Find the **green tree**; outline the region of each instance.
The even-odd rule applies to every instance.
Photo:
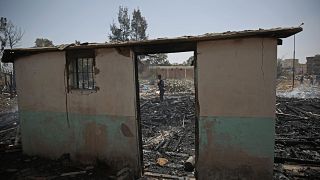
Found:
[[[37,38],[35,41],[35,47],[53,47],[54,46],[52,41],[48,39],[44,38]]]
[[[129,8],[120,6],[119,9],[118,15],[118,19],[119,27],[113,22],[110,26],[110,28],[111,34],[109,34],[109,38],[111,42],[116,41],[128,41],[130,36],[131,31],[130,28],[130,18],[128,14],[128,9]]]
[[[170,63],[167,58],[168,57],[167,54],[161,53],[160,54],[156,54],[150,55],[147,56],[145,62],[149,65],[170,65]]]
[[[78,45],[82,44],[81,43],[80,41],[76,40],[75,39],[75,44]]]
[[[144,40],[148,39],[146,32],[148,26],[147,23],[146,18],[142,16],[140,9],[134,9],[133,13],[132,14],[132,19],[130,24],[130,18],[128,14],[128,9],[129,8],[120,6],[119,9],[118,16],[118,20],[119,26],[114,22],[110,25],[110,29],[111,33],[108,35],[109,39],[111,42],[118,41],[128,41],[130,36],[131,41],[132,40]],[[138,61],[141,62],[146,65],[170,65],[170,63],[167,59],[167,54],[155,54],[153,55],[139,56]]]
[[[130,17],[128,13],[128,8],[126,7],[121,6],[119,7],[118,16],[118,25],[114,21],[110,26],[110,33],[108,37],[111,42],[118,41],[128,41],[129,39],[134,40],[145,40],[148,38],[146,34],[147,27],[148,27],[147,23],[146,18],[142,16],[140,9],[134,9],[132,16],[131,23],[130,21]]]
[[[194,57],[195,56],[190,56],[187,60],[183,62],[183,65],[188,66],[193,65]]]
[[[147,26],[147,22],[145,18],[145,17],[142,16],[141,13],[140,9],[134,9],[133,14],[132,12],[131,29],[131,35],[130,35],[132,40],[146,40],[147,38],[146,32]]]

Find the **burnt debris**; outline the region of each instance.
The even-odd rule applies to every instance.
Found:
[[[194,175],[194,160],[196,143],[195,132],[195,124],[196,120],[195,111],[195,96],[192,82],[182,82],[178,80],[166,81],[167,87],[165,94],[165,100],[159,103],[159,98],[156,93],[157,87],[148,81],[140,82],[140,95],[141,123],[144,166],[144,171],[147,176],[155,176],[158,174],[165,174],[168,178]],[[282,98],[278,97],[276,105],[276,129],[275,140],[274,179],[315,179],[320,178],[320,98],[314,98],[310,99]],[[108,167],[101,162],[91,165],[85,165],[79,164],[70,160],[70,154],[65,154],[55,160],[50,160],[35,156],[22,155],[22,147],[20,141],[19,123],[17,111],[13,111],[14,108],[9,106],[16,106],[9,97],[5,97],[0,99],[2,104],[9,104],[0,114],[0,179],[103,179],[107,178],[112,179],[123,178],[132,176],[132,170],[125,168],[117,172],[112,172],[108,171]]]
[[[276,133],[275,138],[274,179],[316,179],[320,177],[320,99],[316,98],[312,99],[277,98],[276,111]]]

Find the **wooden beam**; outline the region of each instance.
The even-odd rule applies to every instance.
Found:
[[[160,53],[166,53],[183,52],[192,51],[196,50],[196,43],[194,42],[190,42],[186,43],[178,43],[162,44],[144,45],[134,46],[133,49],[134,52],[139,55],[153,54]]]

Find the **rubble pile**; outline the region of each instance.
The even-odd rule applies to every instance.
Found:
[[[1,123],[0,124],[0,150],[6,148],[10,146],[17,145],[20,143],[19,123],[18,118],[18,113],[16,112],[8,112],[4,113],[1,113],[0,116]]]
[[[141,80],[139,83],[140,85],[140,96],[155,96],[156,94],[156,92],[158,88],[156,82],[156,81]]]
[[[282,98],[278,97],[276,107],[276,116],[277,114],[276,123],[275,150],[275,158],[274,175],[275,179],[316,179],[320,177],[320,99],[315,98],[311,99]]]
[[[156,81],[140,81],[140,108],[141,126],[142,134],[143,152],[144,168],[146,172],[150,172],[180,176],[193,176],[193,169],[186,171],[184,168],[184,164],[188,158],[194,156],[195,152],[195,103],[194,86],[193,81],[168,79],[169,80],[165,80],[165,87],[166,91],[164,96],[165,98],[163,102],[159,102],[159,95],[156,94],[157,88]]]
[[[6,112],[10,112],[18,110],[17,109],[17,99],[15,94],[13,97],[8,93],[0,93],[0,113]]]
[[[184,164],[187,159],[195,154],[195,104],[194,94],[184,95],[186,94],[174,95],[165,94],[165,101],[159,102],[159,97],[147,98],[141,97],[141,106],[140,110],[141,114],[141,127],[142,131],[143,153],[144,167],[146,172],[147,171],[173,175],[182,176],[192,175],[192,171],[191,173],[184,170]]]
[[[57,180],[74,179],[93,179],[97,180],[112,179],[110,180],[124,179],[132,176],[132,171],[127,168],[122,169],[117,172],[110,172],[109,169],[110,169],[105,163],[99,162],[93,165],[86,165],[71,161],[69,154],[64,154],[59,158],[55,160],[51,160],[43,158],[36,156],[32,156],[22,155],[21,148],[13,151],[5,152],[1,152],[0,161],[0,179],[4,179],[8,180],[13,179],[23,179],[32,180],[39,179],[44,180],[53,179]]]
[[[0,152],[9,148],[10,146],[11,150],[14,147],[20,146],[20,132],[18,116],[17,107],[17,98],[14,96],[10,96],[10,94],[4,93],[0,93]]]
[[[169,95],[178,94],[183,95],[181,94],[191,95],[189,94],[194,94],[195,90],[194,89],[194,82],[191,80],[184,80],[170,79],[166,79],[165,81],[164,79],[165,85],[165,92]],[[139,81],[140,87],[140,96],[144,97],[151,96],[157,96],[158,87],[157,84],[157,80],[141,80]]]
[[[174,93],[184,92],[187,93],[193,93],[194,91],[194,81],[190,80],[184,80],[172,79],[168,79],[166,80],[165,81],[165,88],[167,92]]]

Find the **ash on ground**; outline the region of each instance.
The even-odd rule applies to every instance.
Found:
[[[192,81],[170,80],[165,80],[166,86],[165,98],[163,102],[159,102],[159,95],[156,94],[157,86],[151,82],[146,81],[142,81],[140,93],[140,102],[141,124],[142,134],[143,150],[144,170],[146,171],[179,176],[193,176],[193,172],[188,172],[184,170],[184,162],[190,157],[195,155],[195,96],[193,83]]]
[[[320,99],[316,98],[307,99],[299,98],[282,98],[278,97],[276,107],[276,129],[275,140],[274,179],[319,179],[320,175],[320,103]]]
[[[320,86],[316,85],[304,84],[299,84],[298,86],[292,89],[281,90],[277,91],[277,95],[278,97],[295,98],[299,98],[299,99],[303,98],[307,99],[306,98],[310,99],[311,98],[320,98]]]

